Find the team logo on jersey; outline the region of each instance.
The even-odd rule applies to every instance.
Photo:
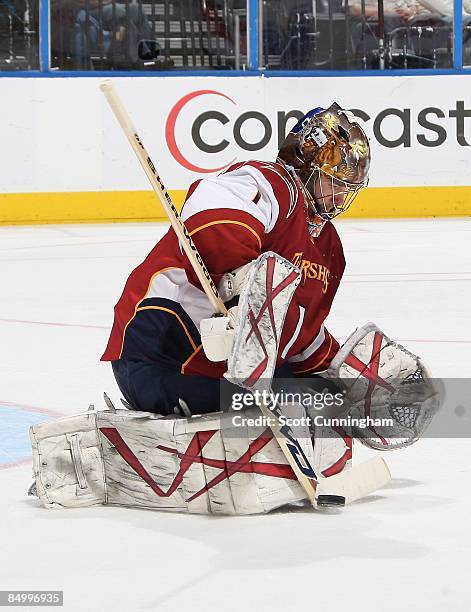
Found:
[[[317,280],[323,284],[322,292],[325,294],[328,288],[330,272],[329,268],[321,264],[307,260],[302,258],[303,254],[301,251],[294,254],[292,261],[295,266],[299,268],[303,276],[304,280],[308,279]]]

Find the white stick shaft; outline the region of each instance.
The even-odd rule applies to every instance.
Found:
[[[100,84],[100,89],[104,94],[112,110],[142,166],[156,194],[164,209],[175,232],[199,280],[216,313],[227,314],[226,308],[219,295],[217,288],[210,275],[182,219],[162,181],[152,161],[134,127],[127,112],[121,102],[111,80],[106,80]]]

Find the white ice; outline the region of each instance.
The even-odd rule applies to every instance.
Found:
[[[470,558],[471,445],[469,440],[425,439],[408,449],[385,454],[393,475],[391,486],[337,513],[321,514],[306,510],[236,518],[213,518],[104,507],[75,510],[48,511],[25,493],[32,479],[26,427],[42,418],[84,411],[90,403],[103,407],[102,394],[105,389],[116,403],[120,398],[109,365],[98,362],[108,337],[114,307],[131,269],[140,262],[167,227],[155,224],[0,227],[0,385],[0,466],[1,504],[0,589],[63,589],[65,611],[130,612],[143,610],[242,611],[320,610],[461,612],[471,609]],[[388,335],[422,356],[436,376],[466,378],[470,373],[471,219],[432,219],[393,221],[349,221],[337,223],[349,265],[328,322],[329,329],[341,339],[360,324],[374,320]],[[354,458],[364,459],[371,453],[360,447]]]

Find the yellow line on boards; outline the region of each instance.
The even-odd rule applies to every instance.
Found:
[[[55,223],[96,223],[154,221],[167,221],[166,216],[153,191],[117,191],[115,192],[84,192],[0,194],[0,225]],[[446,186],[444,187],[393,187],[369,188],[362,191],[349,210],[341,218],[387,218],[449,216],[464,216],[471,215],[471,186]],[[181,208],[186,192],[182,190],[172,190],[170,194],[177,207]]]
[[[471,215],[471,186],[450,186],[428,187],[393,187],[367,188],[362,191],[349,209],[341,218],[385,218],[466,216]]]
[[[153,191],[117,191],[113,192],[80,192],[0,194],[0,225],[55,223],[91,223],[100,222],[104,223],[119,222],[154,221],[167,221],[166,216]],[[186,191],[181,190],[169,192],[179,210],[183,203]]]

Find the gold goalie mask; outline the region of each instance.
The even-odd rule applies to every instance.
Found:
[[[369,142],[363,130],[354,120],[352,113],[343,110],[336,102],[327,109],[316,108],[307,113],[294,127],[286,138],[278,154],[277,161],[283,163],[297,175],[303,187],[310,210],[310,217],[318,215],[323,220],[329,220],[346,211],[362,188],[367,185],[370,160]]]

